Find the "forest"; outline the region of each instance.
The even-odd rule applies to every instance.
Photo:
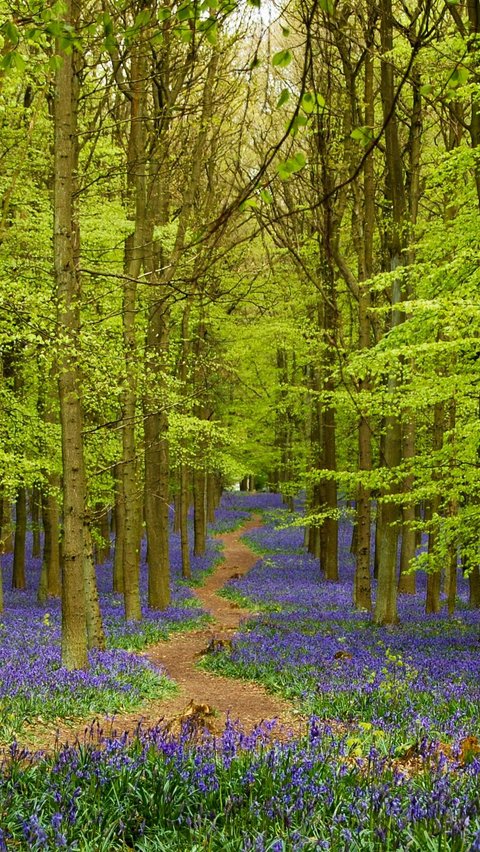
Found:
[[[21,0],[0,0],[0,849],[183,852],[395,850],[474,852],[480,847],[480,0]]]

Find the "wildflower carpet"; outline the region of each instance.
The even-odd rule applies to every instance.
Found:
[[[316,562],[303,551],[302,529],[284,529],[286,517],[274,495],[228,497],[231,519],[224,509],[220,529],[245,526],[224,535],[226,560],[194,592],[201,614],[208,609],[217,622],[195,624],[193,631],[143,648],[135,658],[151,672],[173,675],[179,690],[175,696],[158,696],[135,713],[118,714],[113,723],[82,727],[80,740],[40,754],[24,751],[14,742],[6,753],[0,776],[0,851],[9,849],[136,850],[170,852],[296,852],[313,850],[386,852],[390,850],[480,852],[479,611],[468,609],[460,576],[457,617],[424,617],[420,601],[402,600],[402,625],[392,630],[375,628],[367,614],[356,613],[350,605],[352,561],[348,551],[348,526],[341,530],[342,578],[338,585],[322,582]],[[208,731],[172,723],[189,700],[208,709]],[[263,511],[263,525],[251,518],[251,511]],[[307,723],[294,710],[310,715]],[[251,549],[264,554],[258,561]]]

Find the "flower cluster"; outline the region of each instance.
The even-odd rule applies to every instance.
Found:
[[[146,698],[159,697],[172,688],[162,672],[154,668],[143,658],[127,653],[168,636],[173,631],[186,628],[208,618],[207,614],[199,607],[192,591],[181,578],[181,558],[179,535],[171,534],[172,604],[163,612],[150,610],[147,605],[147,582],[146,545],[142,543],[140,584],[144,619],[140,622],[127,622],[124,618],[122,596],[112,592],[113,559],[96,568],[103,621],[107,637],[108,651],[90,653],[90,668],[88,672],[70,672],[61,666],[60,643],[60,601],[51,599],[43,606],[37,600],[41,563],[29,555],[26,568],[27,589],[11,590],[12,554],[2,556],[5,597],[5,611],[0,617],[0,733],[2,739],[8,738],[26,722],[38,716],[44,719],[104,712],[115,712],[135,706]],[[198,557],[192,555],[192,580],[199,582],[221,557],[219,541],[209,540],[206,555]],[[27,553],[31,554],[31,534],[27,542]]]
[[[248,735],[229,721],[218,741],[207,735],[193,743],[188,731],[176,739],[160,728],[137,732],[136,739],[112,736],[99,743],[96,736],[49,756],[29,755],[13,746],[4,763],[0,788],[0,849],[12,846],[33,849],[69,848],[182,850],[207,847],[212,850],[278,850],[387,850],[442,848],[458,851],[477,848],[480,831],[479,785],[480,781],[480,760],[445,762],[425,741],[418,744],[418,758],[426,770],[411,776],[391,755],[381,756],[373,746],[365,757],[353,757],[349,742],[313,716],[308,734],[304,738],[276,742],[274,724],[263,724]]]

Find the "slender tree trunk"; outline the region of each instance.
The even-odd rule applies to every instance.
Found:
[[[89,523],[85,518],[83,539],[84,543],[84,555],[83,562],[86,610],[86,625],[88,649],[94,649],[105,650],[106,644],[102,621],[96,579],[92,538]]]
[[[414,526],[416,516],[415,505],[411,503],[404,503],[402,510],[402,534],[400,560],[400,574],[398,592],[411,595],[416,594],[416,572],[410,572],[410,567],[416,553],[416,532]],[[412,461],[415,455],[415,425],[411,417],[404,426],[403,449],[403,457],[406,462]],[[405,478],[404,489],[407,494],[413,489],[414,481],[413,472]]]
[[[44,545],[42,563],[42,573],[44,570],[46,585],[46,595],[49,597],[60,597],[62,590],[61,563],[60,558],[60,535],[59,512],[58,502],[55,494],[49,491],[48,493],[42,492],[42,516],[44,531]]]
[[[170,602],[169,527],[169,467],[168,422],[165,397],[161,396],[147,402],[144,421],[145,437],[145,509],[148,549],[149,582],[148,580],[149,606],[155,609],[165,609]],[[147,363],[151,365],[152,373],[158,377],[160,363],[165,365],[168,348],[168,323],[165,304],[154,302],[150,308],[147,337]]]
[[[454,545],[450,545],[448,556],[448,575],[447,600],[448,612],[450,616],[453,616],[456,607],[457,585],[457,547]]]
[[[180,492],[181,472],[179,469],[176,479],[176,489],[174,497],[174,507],[173,528],[173,532],[179,534],[181,529],[180,512],[180,507],[181,497]]]
[[[206,549],[206,474],[204,470],[200,469],[196,469],[193,473],[194,516],[194,555],[198,556],[204,554]]]
[[[386,196],[391,202],[392,216],[388,238],[389,266],[393,274],[403,263],[403,231],[405,208],[405,192],[395,99],[394,68],[391,55],[393,47],[393,17],[391,0],[380,0],[381,23],[380,28],[382,53],[381,70],[381,89],[383,116],[385,122],[386,180]],[[380,528],[380,547],[378,567],[378,582],[375,619],[377,624],[394,624],[398,621],[397,608],[397,547],[400,515],[399,508],[394,496],[399,485],[392,481],[392,485],[384,489],[380,503],[377,522]],[[401,422],[394,412],[397,381],[394,376],[388,375],[389,409],[385,424],[384,466],[394,475],[401,461]],[[401,278],[394,276],[391,295],[392,310],[391,321],[392,328],[403,322],[404,317],[399,307],[403,297]]]
[[[448,544],[448,555],[447,572],[448,582],[446,590],[448,611],[450,616],[454,614],[456,606],[458,562],[458,544],[455,539],[451,539]],[[456,442],[456,403],[454,397],[449,401],[448,412],[448,429],[449,433],[448,442],[451,454],[449,464],[452,476],[455,476],[456,472],[455,446]],[[448,514],[451,519],[455,519],[458,514],[458,500],[455,494],[448,500]]]
[[[476,566],[469,572],[469,606],[476,609],[480,607],[480,568]]]
[[[4,497],[0,499],[0,510],[1,514],[0,525],[1,530],[0,547],[0,553],[6,553],[13,552],[13,530],[11,516],[11,509],[9,501]]]
[[[141,38],[132,51],[131,73],[132,89],[127,171],[128,191],[134,208],[135,226],[134,233],[126,238],[124,263],[125,273],[123,296],[123,335],[126,378],[122,406],[122,463],[121,467],[124,532],[122,538],[123,555],[122,562],[126,619],[139,620],[142,616],[140,601],[139,574],[140,482],[139,484],[136,439],[137,385],[138,355],[137,348],[136,318],[137,280],[141,270],[143,260],[146,226],[146,163],[144,113],[146,67],[143,42]]]
[[[182,577],[189,579],[191,575],[191,566],[188,521],[188,515],[190,500],[190,476],[189,469],[186,459],[182,458],[179,472],[178,515],[181,545]],[[179,377],[185,398],[188,392],[189,368],[189,363],[191,348],[189,327],[191,304],[191,297],[185,303],[182,319],[182,338],[179,371]],[[186,455],[188,449],[185,445],[184,450]]]
[[[96,556],[96,560],[101,566],[109,559],[111,547],[110,544],[110,528],[108,508],[101,503],[97,503],[95,509],[95,514],[96,522],[95,527],[100,540],[98,545],[95,546]]]
[[[428,538],[428,551],[430,558],[430,568],[427,578],[426,600],[425,609],[426,613],[438,613],[441,608],[440,594],[441,590],[441,569],[437,552],[439,531],[439,517],[441,501],[439,489],[440,485],[439,481],[440,475],[435,471],[433,476],[437,490],[430,502],[430,521],[431,527]],[[443,403],[436,403],[434,407],[433,440],[433,450],[435,454],[441,450],[443,443],[444,423],[445,415]]]
[[[373,238],[375,218],[375,188],[373,151],[366,160],[364,168],[364,202],[363,225],[357,240],[357,250],[359,258],[359,349],[365,353],[371,346],[371,325],[370,321],[371,295],[368,282],[373,272]],[[370,566],[371,554],[371,490],[366,482],[359,482],[356,504],[356,565],[354,583],[354,604],[357,608],[370,611],[372,607]],[[372,468],[371,427],[366,413],[361,411],[360,416],[358,436],[359,465],[360,475],[368,476]],[[373,129],[375,124],[374,101],[374,78],[373,55],[369,43],[365,63],[365,124]],[[370,379],[366,376],[359,381],[359,399],[370,391]]]
[[[26,529],[27,521],[27,497],[25,488],[21,487],[18,492],[16,502],[15,536],[14,543],[13,571],[12,578],[12,589],[26,589],[25,566]]]
[[[322,524],[321,543],[321,562],[326,580],[333,581],[339,581],[338,550],[338,521],[335,515],[337,508],[337,483],[334,475],[337,469],[336,456],[336,427],[335,410],[332,398],[335,390],[335,385],[333,377],[334,355],[331,345],[327,341],[327,364],[324,372],[323,389],[327,397],[323,402],[321,410],[322,425],[321,430],[323,441],[323,466],[325,470],[332,471],[332,475],[327,477],[322,484],[323,496],[326,509],[329,513]],[[326,265],[327,285],[327,297],[324,304],[323,319],[323,328],[326,339],[335,338],[337,321],[336,299],[333,268],[329,259]],[[328,249],[327,256],[331,257]]]
[[[186,578],[191,578],[190,550],[188,528],[188,515],[190,494],[189,471],[188,466],[183,463],[180,468],[180,529],[181,545],[182,567],[182,576]]]
[[[85,482],[82,435],[82,392],[79,372],[77,351],[80,329],[79,299],[80,288],[75,259],[74,177],[76,166],[76,128],[77,82],[75,70],[75,51],[61,52],[63,58],[56,72],[55,105],[54,257],[58,304],[57,324],[59,345],[58,371],[63,469],[64,535],[64,571],[62,591],[62,663],[69,669],[84,669],[88,668],[85,598],[83,560],[84,556],[83,530],[85,510]],[[65,24],[73,24],[71,0],[65,0]]]
[[[206,497],[207,503],[206,514],[208,523],[215,523],[216,494],[216,487],[215,474],[211,472],[207,473]]]
[[[39,486],[33,486],[30,497],[30,512],[32,524],[32,558],[39,558],[41,554],[40,525],[40,518],[41,496]]]
[[[124,590],[124,572],[123,567],[125,523],[125,502],[123,488],[123,476],[121,472],[121,464],[115,465],[114,481],[115,483],[115,501],[114,506],[115,528],[115,540],[113,570],[113,592],[122,594]]]

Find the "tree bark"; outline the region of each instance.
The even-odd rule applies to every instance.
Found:
[[[380,0],[381,23],[380,28],[382,56],[381,67],[381,91],[383,115],[385,123],[386,197],[391,203],[391,220],[387,243],[389,258],[389,269],[393,274],[403,263],[403,228],[406,203],[395,100],[394,69],[391,54],[393,47],[393,17],[391,0]],[[380,546],[378,568],[378,585],[375,612],[375,622],[379,624],[394,624],[398,622],[397,605],[397,555],[398,527],[400,516],[399,508],[394,496],[398,491],[398,483],[393,482],[383,490],[377,518],[379,526]],[[384,465],[393,477],[401,459],[401,421],[394,412],[395,406],[394,397],[398,381],[394,375],[388,375],[389,409],[385,424]],[[394,275],[391,293],[392,313],[390,327],[394,328],[403,321],[404,317],[400,309],[402,298],[401,280]]]
[[[476,609],[480,607],[480,568],[476,566],[469,572],[469,606]]]
[[[13,552],[13,530],[11,516],[11,509],[9,501],[4,496],[0,500],[0,510],[1,514],[0,525],[1,534],[0,539],[0,553],[6,553]]]
[[[124,263],[125,275],[123,295],[123,334],[125,365],[125,383],[122,408],[122,462],[120,470],[122,479],[121,498],[123,502],[123,516],[124,530],[122,538],[123,555],[122,562],[125,611],[125,617],[130,620],[140,620],[142,616],[140,600],[139,577],[140,555],[139,551],[140,501],[136,439],[137,385],[138,358],[137,347],[136,320],[137,282],[143,263],[146,223],[146,145],[144,112],[146,69],[143,41],[141,37],[132,52],[131,67],[131,103],[127,171],[128,193],[134,208],[135,226],[134,233],[126,238]]]
[[[439,490],[440,485],[439,481],[440,477],[437,469],[433,475],[437,490],[430,502],[430,521],[431,527],[428,537],[428,551],[431,561],[430,568],[427,578],[427,585],[425,609],[426,613],[438,613],[441,608],[440,594],[441,590],[441,572],[437,550],[439,532],[438,528],[441,500]],[[441,450],[443,443],[445,413],[443,403],[436,403],[434,407],[433,438],[433,452],[437,453]]]
[[[121,464],[115,465],[114,476],[115,501],[114,506],[115,528],[115,539],[113,569],[113,592],[123,594],[124,590],[124,568],[123,564],[124,552],[125,512],[125,502],[123,490],[123,477],[121,471]]]
[[[56,72],[54,125],[55,131],[54,230],[54,253],[58,306],[57,326],[59,351],[58,366],[58,379],[62,441],[64,524],[64,571],[62,591],[62,664],[69,669],[88,669],[85,597],[83,561],[84,557],[83,529],[85,512],[85,483],[82,430],[82,393],[77,349],[80,330],[80,284],[76,268],[74,190],[74,178],[77,160],[76,151],[76,112],[78,93],[75,65],[75,49],[68,52],[60,50],[62,61]],[[73,25],[72,0],[66,0],[64,21],[68,25]]]
[[[204,554],[206,550],[206,475],[204,470],[196,468],[193,472],[194,517],[194,555],[199,556]]]
[[[62,588],[60,538],[60,525],[58,501],[54,493],[50,492],[42,492],[41,498],[42,502],[42,516],[44,531],[44,545],[42,563],[42,569],[45,573],[46,587],[46,593],[48,597],[61,597]]]
[[[26,589],[25,564],[26,530],[27,520],[27,496],[25,487],[21,487],[18,491],[16,501],[16,510],[15,531],[12,582],[12,589]]]
[[[85,594],[86,616],[86,626],[88,649],[95,649],[104,650],[106,646],[105,635],[103,629],[96,578],[92,538],[88,520],[85,517],[85,523],[83,535],[84,549],[83,563]]]
[[[41,496],[39,486],[34,486],[31,491],[30,498],[30,512],[32,524],[32,558],[39,558],[41,554],[40,527],[40,518]]]
[[[149,573],[148,588],[149,606],[154,609],[165,609],[170,602],[169,523],[169,467],[168,422],[164,381],[159,375],[162,368],[166,370],[165,360],[168,352],[168,309],[165,302],[157,301],[150,305],[147,335],[147,363],[150,367],[152,374],[159,378],[164,393],[147,401],[145,408],[144,428],[145,432],[145,511],[148,545],[148,559]]]
[[[416,515],[414,502],[403,504],[402,511],[402,533],[400,559],[400,573],[398,591],[400,593],[412,595],[416,594],[416,573],[409,570],[416,553],[416,532],[414,526]],[[415,425],[411,417],[403,427],[403,460],[411,461],[415,455]],[[405,478],[404,489],[407,494],[412,490],[414,483],[414,476],[412,472]]]

